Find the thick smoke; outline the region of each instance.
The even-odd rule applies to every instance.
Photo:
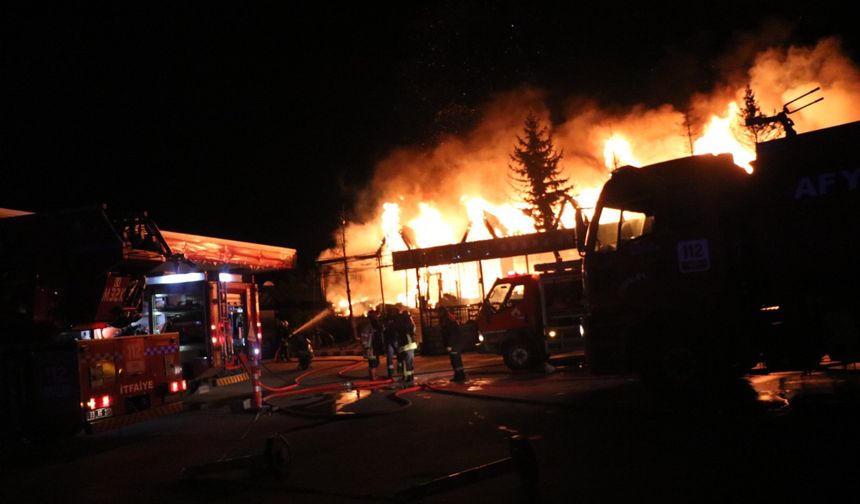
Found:
[[[781,110],[783,104],[820,85],[821,91],[790,105],[790,110],[823,96],[823,101],[798,112],[792,116],[798,132],[810,131],[857,120],[860,116],[860,70],[842,51],[838,39],[828,38],[820,41],[813,47],[793,47],[767,50],[759,54],[749,73],[751,87],[756,93],[763,111],[767,113]]]

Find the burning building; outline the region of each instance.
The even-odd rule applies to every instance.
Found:
[[[476,303],[496,278],[512,272],[532,272],[535,264],[556,260],[550,252],[510,245],[536,232],[508,181],[508,166],[515,139],[522,131],[522,119],[531,111],[548,123],[549,112],[538,89],[524,88],[495,97],[484,109],[482,122],[465,135],[444,137],[430,149],[404,148],[394,151],[377,165],[375,174],[354,211],[355,218],[338,231],[338,245],[319,257],[327,299],[344,315],[351,305],[355,316],[380,303],[400,303],[407,306]],[[841,50],[837,39],[825,39],[810,47],[773,48],[758,53],[750,65],[707,93],[690,97],[684,108],[667,104],[652,109],[639,105],[623,111],[609,111],[590,101],[576,100],[553,127],[553,142],[563,151],[562,168],[574,187],[570,195],[587,213],[612,170],[624,165],[638,166],[694,154],[732,153],[737,164],[753,171],[755,147],[740,119],[746,85],[753,90],[765,116],[816,87],[825,100],[794,115],[799,133],[860,119],[860,70]],[[570,237],[557,243],[564,260],[579,258],[573,247],[573,207],[567,202],[554,209],[560,218],[560,233]],[[476,249],[488,254],[477,260]]]

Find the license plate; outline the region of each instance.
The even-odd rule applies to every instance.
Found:
[[[87,421],[93,421],[112,416],[112,410],[111,406],[106,408],[99,408],[91,411],[87,411],[86,417]]]

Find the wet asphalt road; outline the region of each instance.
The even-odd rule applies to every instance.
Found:
[[[440,477],[510,456],[509,438],[516,433],[527,438],[535,454],[537,486],[528,490],[516,470],[413,502],[619,502],[654,500],[673,502],[794,501],[853,491],[856,485],[860,403],[860,370],[848,367],[808,374],[790,373],[755,375],[725,386],[667,392],[647,389],[635,376],[592,377],[580,368],[576,356],[554,361],[558,369],[552,374],[506,372],[497,357],[466,353],[470,382],[449,384],[450,368],[446,357],[419,357],[415,366],[424,388],[394,396],[400,387],[389,385],[371,390],[344,389],[339,383],[364,379],[364,366],[347,369],[357,358],[315,359],[314,373],[302,379],[303,386],[334,384],[338,391],[271,398],[272,411],[256,414],[239,410],[236,399],[249,395],[250,386],[245,382],[187,398],[199,408],[106,433],[52,442],[36,441],[4,450],[2,503],[16,497],[33,502],[393,502],[398,492]],[[181,471],[216,461],[262,453],[267,439],[280,433],[289,445],[290,474],[285,478],[272,477],[264,470],[232,469],[186,478]],[[270,386],[284,386],[299,374],[292,363],[266,363],[265,382]]]

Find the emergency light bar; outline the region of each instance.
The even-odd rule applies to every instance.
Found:
[[[183,283],[201,281],[205,280],[205,274],[202,272],[197,272],[193,273],[177,274],[149,277],[146,280],[147,284],[154,285],[159,285]]]
[[[194,282],[206,280],[206,274],[203,272],[193,272],[195,273],[176,274],[148,277],[146,281],[150,285],[162,285]],[[218,280],[223,283],[242,282],[242,275],[238,274],[223,273],[219,273]]]
[[[242,276],[238,274],[219,273],[219,281],[223,283],[238,282],[242,282]]]

